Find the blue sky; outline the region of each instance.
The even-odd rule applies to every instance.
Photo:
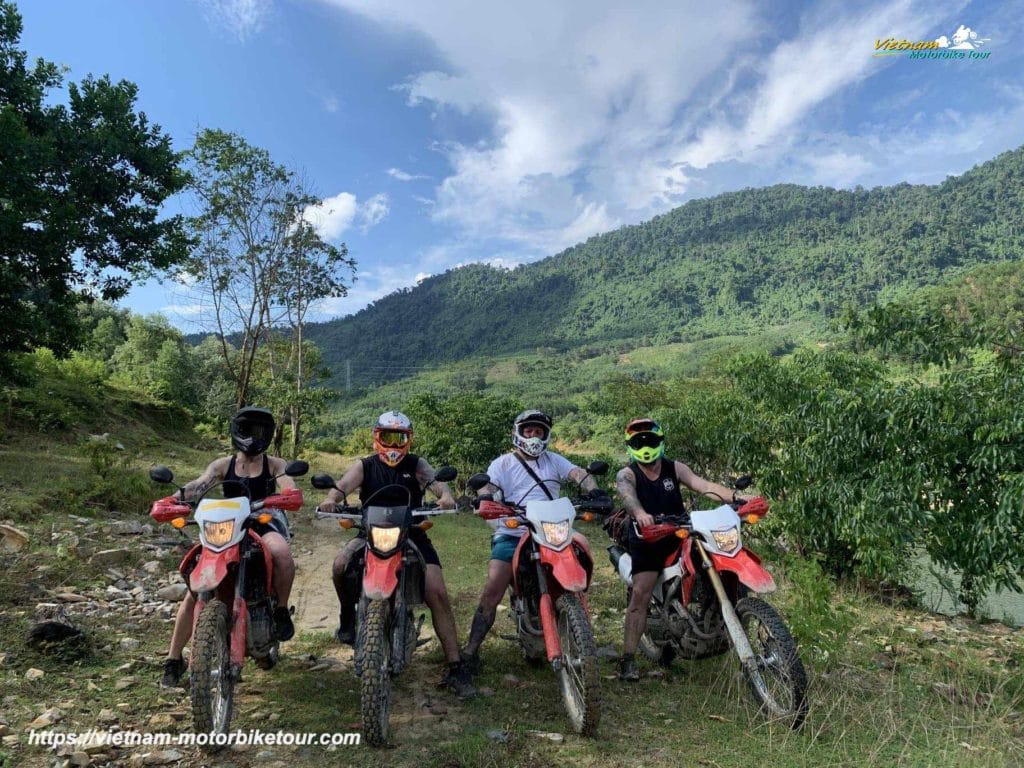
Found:
[[[306,177],[329,203],[324,233],[347,244],[360,272],[349,297],[325,304],[320,317],[348,314],[387,293],[459,264],[482,260],[503,268],[550,255],[587,237],[657,215],[695,197],[781,182],[847,187],[939,181],[1024,142],[1024,2],[940,2],[836,3],[535,1],[512,3],[394,0],[35,0],[20,3],[27,52],[67,65],[71,80],[93,73],[132,80],[139,85],[139,106],[185,149],[202,126],[236,131]],[[987,60],[925,61],[873,56],[876,38],[951,39],[962,24],[975,31]],[[181,287],[152,283],[135,289],[124,303],[136,312],[162,311],[189,330],[189,298]]]

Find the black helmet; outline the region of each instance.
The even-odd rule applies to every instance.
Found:
[[[230,434],[233,447],[247,456],[254,457],[266,451],[272,442],[275,432],[275,421],[271,411],[264,409],[252,407],[246,407],[239,410],[232,419],[230,425]]]

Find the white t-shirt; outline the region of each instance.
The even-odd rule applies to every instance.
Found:
[[[507,453],[492,461],[487,471],[492,483],[501,489],[503,499],[506,503],[524,506],[528,500],[549,500],[548,496],[529,474],[514,453]],[[536,461],[527,460],[528,465],[549,490],[553,498],[559,498],[562,483],[569,479],[569,473],[578,467],[561,455],[546,450]],[[517,537],[524,535],[526,531],[525,527],[511,528],[504,527],[503,518],[487,521],[494,530],[502,535]]]

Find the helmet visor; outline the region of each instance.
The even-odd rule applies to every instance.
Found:
[[[632,435],[627,441],[627,445],[635,450],[638,450],[647,447],[654,448],[660,446],[664,441],[664,436],[656,434],[652,432],[643,432]]]
[[[236,425],[236,431],[239,437],[243,438],[252,438],[256,440],[260,440],[269,441],[273,436],[274,428],[273,424],[263,421],[259,421],[244,419],[240,419]]]
[[[379,444],[385,447],[401,447],[407,444],[409,437],[407,432],[388,430],[380,430],[377,435],[377,440]]]

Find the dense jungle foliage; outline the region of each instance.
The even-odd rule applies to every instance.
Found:
[[[948,273],[983,263],[1019,258],[1024,248],[1024,151],[1022,147],[935,186],[907,185],[854,191],[784,185],[742,191],[691,202],[651,221],[598,236],[550,258],[508,271],[478,264],[455,269],[388,296],[355,315],[309,328],[308,335],[321,348],[336,385],[345,385],[347,364],[353,388],[367,388],[408,375],[409,366],[431,365],[476,356],[508,354],[549,347],[561,351],[628,340],[635,346],[690,341],[721,335],[758,333],[766,327],[805,321],[823,328],[849,305],[860,307],[901,296],[906,290],[937,283]]]

